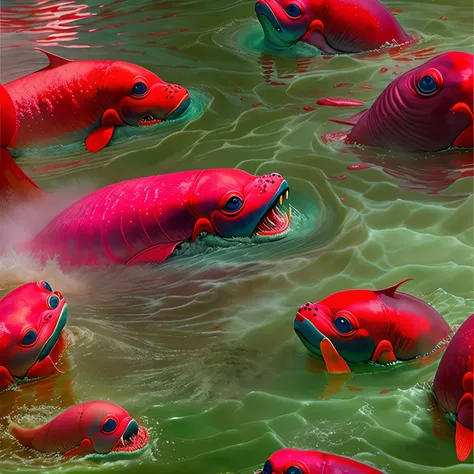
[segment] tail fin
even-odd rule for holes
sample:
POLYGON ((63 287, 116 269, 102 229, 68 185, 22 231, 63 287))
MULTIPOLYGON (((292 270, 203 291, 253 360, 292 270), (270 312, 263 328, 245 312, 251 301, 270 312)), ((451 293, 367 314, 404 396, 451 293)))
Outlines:
POLYGON ((0 140, 1 144, 0 155, 0 193, 1 201, 15 201, 19 198, 25 198, 33 195, 37 196, 41 191, 23 172, 14 161, 12 155, 6 148, 12 140, 16 130, 16 114, 13 102, 5 88, 0 84, 0 140))
POLYGON ((36 429, 25 429, 21 427, 14 423, 11 428, 11 434, 23 445, 30 448, 34 448, 33 443, 34 439, 36 435, 36 429))

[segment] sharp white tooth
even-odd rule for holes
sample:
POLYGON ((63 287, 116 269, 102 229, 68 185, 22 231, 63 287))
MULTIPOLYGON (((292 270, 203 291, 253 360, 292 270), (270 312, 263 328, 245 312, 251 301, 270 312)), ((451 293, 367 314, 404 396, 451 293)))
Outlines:
POLYGON ((122 434, 121 441, 123 446, 125 446, 125 442, 124 441, 123 436, 122 434))

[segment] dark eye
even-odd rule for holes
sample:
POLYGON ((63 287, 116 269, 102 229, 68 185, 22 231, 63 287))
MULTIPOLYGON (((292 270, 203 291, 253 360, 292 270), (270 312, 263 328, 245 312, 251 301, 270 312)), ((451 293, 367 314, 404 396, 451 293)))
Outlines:
POLYGON ((289 4, 285 9, 288 15, 295 18, 301 16, 302 13, 300 8, 298 5, 294 4, 289 4))
POLYGON ((237 196, 234 196, 230 197, 225 205, 224 210, 231 213, 236 212, 241 208, 243 204, 243 200, 237 196))
POLYGON ((108 418, 103 425, 102 430, 105 433, 110 433, 114 431, 117 427, 117 422, 116 420, 112 418, 108 418))
POLYGON ((51 292, 53 292, 53 290, 51 286, 48 282, 44 281, 43 282, 43 287, 47 290, 51 292))
POLYGON ((437 91, 438 87, 438 85, 435 79, 430 75, 426 75, 419 79, 419 80, 417 84, 417 87, 420 93, 426 95, 431 94, 437 91))
POLYGON ((60 300, 58 296, 54 295, 48 298, 48 302, 47 303, 49 308, 51 309, 55 309, 59 306, 60 300))
POLYGON ((264 465, 262 474, 272 474, 273 470, 273 468, 271 462, 268 460, 267 460, 264 465))
POLYGON ((334 320, 334 325, 339 332, 345 334, 351 332, 353 328, 350 322, 347 318, 341 317, 339 317, 334 320))
POLYGON ((36 331, 32 329, 28 331, 23 337, 21 344, 27 346, 31 345, 36 341, 37 337, 38 336, 36 331))
POLYGON ((132 89, 132 94, 136 96, 140 96, 144 95, 147 91, 147 85, 143 82, 139 82, 135 83, 132 89))
POLYGON ((303 472, 299 467, 295 466, 290 466, 285 472, 285 474, 303 474, 303 472))

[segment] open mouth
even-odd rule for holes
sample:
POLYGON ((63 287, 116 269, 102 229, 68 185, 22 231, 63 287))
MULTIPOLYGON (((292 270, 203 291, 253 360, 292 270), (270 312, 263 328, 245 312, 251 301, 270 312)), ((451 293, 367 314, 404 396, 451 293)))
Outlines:
POLYGON ((474 116, 471 107, 467 104, 463 102, 458 102, 453 106, 451 110, 455 113, 461 113, 467 115, 471 120, 471 124, 458 135, 453 143, 452 147, 467 148, 472 148, 474 139, 473 134, 474 134, 473 123, 474 116))
POLYGON ((177 106, 168 113, 165 118, 161 119, 155 117, 151 114, 145 114, 140 120, 138 124, 140 126, 148 126, 155 125, 164 121, 168 121, 176 119, 183 114, 186 109, 190 106, 191 99, 188 93, 182 99, 177 106))
MULTIPOLYGON (((282 33, 282 28, 275 15, 271 9, 268 5, 264 3, 258 2, 255 6, 255 12, 259 21, 266 20, 278 33, 282 33)), ((262 22, 262 26, 264 26, 263 24, 262 22)))
POLYGON ((254 235, 263 236, 280 236, 286 232, 290 227, 292 211, 289 202, 289 188, 287 188, 280 193, 279 193, 268 210, 264 214, 254 231, 254 235))
POLYGON ((62 331, 66 325, 68 312, 68 307, 65 302, 61 312, 60 318, 59 317, 55 328, 51 336, 45 344, 38 358, 38 361, 41 361, 47 357, 51 352, 55 346, 59 339, 62 331))
POLYGON ((135 421, 132 421, 127 428, 126 432, 122 436, 116 446, 114 447, 113 452, 134 452, 142 449, 146 447, 148 443, 148 434, 147 430, 143 427, 138 425, 135 421))

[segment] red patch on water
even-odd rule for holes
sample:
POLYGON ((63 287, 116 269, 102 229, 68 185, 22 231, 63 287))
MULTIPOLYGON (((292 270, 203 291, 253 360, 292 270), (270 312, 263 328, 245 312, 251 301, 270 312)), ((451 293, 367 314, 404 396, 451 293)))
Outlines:
POLYGON ((246 98, 245 97, 241 97, 240 100, 242 101, 246 101, 246 98))
POLYGON ((316 101, 318 105, 326 106, 339 107, 355 107, 364 106, 365 102, 358 100, 346 98, 324 98, 316 101))
POLYGON ((345 198, 342 197, 340 198, 341 202, 345 202, 345 198))
POLYGON ((327 176, 328 179, 331 180, 342 180, 346 178, 346 175, 344 174, 338 174, 340 175, 331 176, 327 176))
POLYGON ((38 173, 46 172, 52 170, 65 168, 76 165, 82 163, 87 162, 89 158, 85 158, 74 162, 66 163, 61 163, 45 165, 46 166, 31 169, 31 172, 38 173))
POLYGON ((348 385, 347 387, 349 391, 354 392, 359 392, 365 390, 362 388, 354 386, 350 386, 348 385))
POLYGON ((214 327, 215 330, 220 330, 220 328, 221 330, 220 325, 216 324, 214 327))
POLYGON ((387 390, 383 390, 379 392, 381 393, 380 394, 384 395, 389 393, 389 391, 387 390))
POLYGON ((386 73, 388 70, 388 68, 384 67, 383 66, 380 70, 380 73, 386 73))
POLYGON ((314 107, 308 106, 304 106, 303 109, 305 111, 313 111, 317 109, 314 107))
POLYGON ((402 9, 394 8, 389 8, 390 12, 394 14, 402 13, 403 11, 402 9))
POLYGON ((294 78, 294 74, 290 74, 288 75, 283 75, 277 76, 281 79, 289 79, 294 78))
POLYGON ((284 82, 271 81, 270 84, 270 85, 279 86, 284 86, 287 84, 284 82))
POLYGON ((442 17, 441 15, 440 20, 446 21, 449 19, 447 17, 443 16, 442 17))
POLYGON ((333 85, 334 88, 349 87, 350 87, 354 84, 346 82, 344 83, 338 83, 333 85))
POLYGON ((333 132, 326 134, 320 136, 322 137, 320 137, 324 144, 333 143, 344 143, 346 138, 347 138, 347 132, 343 131, 335 131, 337 132, 333 132))
POLYGON ((263 107, 264 105, 260 102, 256 102, 252 104, 252 107, 256 108, 257 107, 263 107))
POLYGON ((372 167, 372 164, 366 163, 360 163, 358 164, 352 164, 347 166, 347 170, 362 170, 367 169, 372 167))
POLYGON ((237 87, 236 86, 233 90, 236 92, 241 92, 241 89, 237 87))
POLYGON ((365 84, 364 84, 360 86, 360 89, 364 89, 371 90, 375 89, 375 87, 371 85, 365 84))

